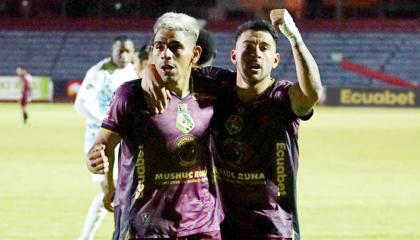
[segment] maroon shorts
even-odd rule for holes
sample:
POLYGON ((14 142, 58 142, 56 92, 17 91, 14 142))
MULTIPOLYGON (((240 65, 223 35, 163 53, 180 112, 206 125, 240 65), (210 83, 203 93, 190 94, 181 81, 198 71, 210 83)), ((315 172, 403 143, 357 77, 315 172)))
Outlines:
POLYGON ((24 97, 22 99, 21 97, 20 104, 22 106, 26 106, 28 103, 28 99, 24 97))
POLYGON ((27 105, 29 101, 29 93, 24 92, 22 95, 21 99, 20 100, 20 105, 23 107, 27 105))

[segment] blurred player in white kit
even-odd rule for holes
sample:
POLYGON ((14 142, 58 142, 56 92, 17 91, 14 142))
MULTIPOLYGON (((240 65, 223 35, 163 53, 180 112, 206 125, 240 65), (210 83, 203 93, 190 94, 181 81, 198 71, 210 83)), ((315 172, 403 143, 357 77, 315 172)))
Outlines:
MULTIPOLYGON (((77 111, 87 118, 87 122, 84 143, 84 150, 86 154, 92 146, 99 130, 103 119, 108 109, 109 103, 114 92, 121 84, 127 81, 137 79, 138 77, 135 67, 132 63, 135 49, 133 41, 125 36, 119 36, 114 39, 112 47, 111 57, 105 58, 93 66, 88 70, 75 100, 75 107, 77 111)), ((79 240, 92 240, 95 233, 103 219, 106 213, 103 203, 103 196, 104 198, 103 187, 104 175, 93 174, 92 178, 95 183, 99 183, 101 187, 101 192, 93 199, 87 215, 81 235, 79 236, 79 240)), ((118 149, 116 149, 114 154, 118 154, 118 149)))

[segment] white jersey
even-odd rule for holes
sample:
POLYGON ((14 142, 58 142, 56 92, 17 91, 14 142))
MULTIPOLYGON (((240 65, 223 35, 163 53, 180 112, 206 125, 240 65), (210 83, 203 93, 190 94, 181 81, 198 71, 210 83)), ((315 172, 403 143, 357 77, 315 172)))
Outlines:
POLYGON ((89 150, 92 145, 99 130, 103 119, 107 111, 111 99, 116 89, 122 84, 127 81, 137 79, 138 77, 133 64, 129 64, 123 68, 116 68, 111 62, 110 58, 106 58, 95 65, 88 70, 75 100, 75 107, 77 111, 87 118, 87 125, 85 141, 85 153, 89 150))

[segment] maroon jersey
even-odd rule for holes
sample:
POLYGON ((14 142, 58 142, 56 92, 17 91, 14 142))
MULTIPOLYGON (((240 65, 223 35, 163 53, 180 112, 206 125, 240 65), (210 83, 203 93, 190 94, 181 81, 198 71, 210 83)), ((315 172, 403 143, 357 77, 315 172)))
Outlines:
POLYGON ((21 81, 21 95, 20 104, 23 106, 27 105, 27 104, 30 100, 30 92, 31 90, 29 81, 27 76, 26 74, 24 75, 19 77, 21 81))
MULTIPOLYGON (((221 95, 215 111, 214 136, 220 157, 216 162, 217 173, 226 209, 226 216, 222 231, 223 237, 229 239, 265 239, 273 237, 293 238, 293 232, 299 233, 296 206, 296 191, 295 187, 298 162, 298 148, 297 139, 299 123, 298 117, 293 114, 287 92, 292 83, 285 81, 277 82, 256 100, 251 103, 245 104, 240 101, 234 91, 230 90, 221 95)), ((297 233, 296 239, 300 239, 297 233)))
POLYGON ((199 233, 217 231, 224 215, 215 185, 213 171, 213 154, 214 148, 209 132, 209 125, 213 115, 213 106, 215 102, 215 88, 208 86, 209 80, 199 75, 194 81, 195 92, 182 99, 175 96, 170 100, 167 108, 163 114, 151 115, 144 101, 140 81, 134 81, 123 84, 116 92, 111 102, 109 111, 101 127, 118 133, 122 138, 120 151, 119 172, 116 193, 116 201, 120 217, 120 226, 116 227, 117 239, 124 239, 129 228, 131 238, 173 238, 191 235, 199 233), (204 85, 208 87, 199 87, 204 85))

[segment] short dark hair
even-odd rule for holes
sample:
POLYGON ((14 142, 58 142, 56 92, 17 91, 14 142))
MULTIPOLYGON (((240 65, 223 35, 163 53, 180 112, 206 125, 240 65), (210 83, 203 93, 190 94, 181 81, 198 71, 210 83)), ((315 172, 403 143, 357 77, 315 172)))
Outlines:
POLYGON ((138 48, 134 51, 139 54, 138 55, 138 56, 141 61, 146 60, 148 60, 149 56, 150 44, 148 43, 146 44, 145 44, 140 48, 138 48))
POLYGON ((130 38, 125 35, 120 35, 114 38, 114 42, 115 42, 119 41, 123 43, 123 42, 128 41, 132 41, 130 38))
POLYGON ((258 20, 254 20, 248 21, 242 24, 238 27, 236 31, 235 42, 236 42, 243 32, 247 31, 248 30, 262 31, 267 32, 272 36, 275 42, 277 42, 278 38, 278 33, 277 31, 272 24, 265 20, 259 19, 258 20))
POLYGON ((204 29, 200 29, 199 37, 198 37, 196 45, 198 45, 202 48, 202 52, 200 57, 198 61, 197 60, 197 65, 199 65, 203 64, 207 62, 212 58, 215 58, 217 53, 215 46, 214 38, 210 32, 204 29))

